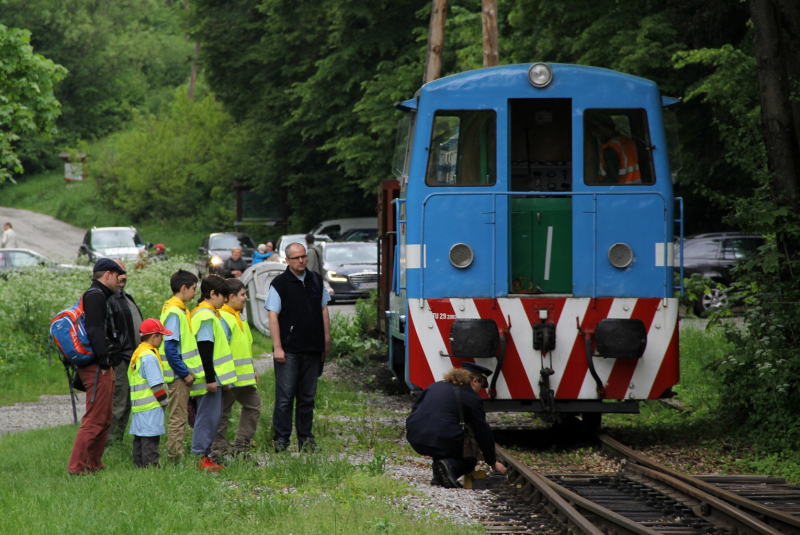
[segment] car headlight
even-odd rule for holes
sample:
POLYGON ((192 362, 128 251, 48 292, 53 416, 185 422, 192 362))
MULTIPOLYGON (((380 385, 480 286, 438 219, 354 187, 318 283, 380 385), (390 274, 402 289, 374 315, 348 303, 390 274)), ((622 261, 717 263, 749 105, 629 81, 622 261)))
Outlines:
POLYGON ((221 257, 214 255, 210 260, 210 264, 216 266, 217 266, 223 263, 223 261, 221 258, 221 257))
POLYGON ((329 271, 331 270, 327 271, 327 276, 328 280, 332 281, 341 282, 346 282, 347 278, 343 275, 339 275, 334 271, 329 271))

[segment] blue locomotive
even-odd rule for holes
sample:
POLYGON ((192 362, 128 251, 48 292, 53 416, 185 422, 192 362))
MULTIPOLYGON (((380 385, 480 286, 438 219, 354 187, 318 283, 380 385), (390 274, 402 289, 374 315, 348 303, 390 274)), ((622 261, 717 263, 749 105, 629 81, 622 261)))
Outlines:
POLYGON ((678 308, 673 279, 673 242, 682 227, 679 200, 674 199, 662 108, 676 100, 662 97, 655 83, 638 77, 587 66, 538 63, 487 68, 450 76, 423 85, 414 98, 396 105, 402 112, 394 158, 395 183, 381 186, 381 299, 384 316, 382 324, 390 343, 390 364, 396 376, 413 389, 423 389, 465 358, 495 370, 490 387, 483 392, 488 410, 562 412, 595 415, 605 412, 637 412, 639 400, 669 396, 679 377, 678 308))

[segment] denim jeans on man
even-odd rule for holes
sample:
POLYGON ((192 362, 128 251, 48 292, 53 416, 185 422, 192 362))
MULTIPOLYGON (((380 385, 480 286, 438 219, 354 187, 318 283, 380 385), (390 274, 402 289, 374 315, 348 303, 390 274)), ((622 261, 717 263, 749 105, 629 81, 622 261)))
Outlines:
POLYGON ((312 430, 314 403, 321 363, 321 354, 315 353, 295 354, 285 353, 286 363, 274 363, 276 382, 276 395, 273 416, 273 440, 288 445, 292 431, 292 411, 296 401, 295 425, 300 446, 313 438, 312 430))

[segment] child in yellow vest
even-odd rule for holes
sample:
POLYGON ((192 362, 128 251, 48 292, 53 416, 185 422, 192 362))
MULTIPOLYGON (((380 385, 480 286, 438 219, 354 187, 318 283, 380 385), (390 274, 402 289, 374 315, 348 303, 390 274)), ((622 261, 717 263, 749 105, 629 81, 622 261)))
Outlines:
POLYGON ((157 466, 159 461, 159 447, 160 436, 164 434, 164 410, 169 400, 164 382, 163 367, 158 348, 161 344, 164 335, 171 335, 172 331, 167 330, 158 319, 146 319, 140 327, 141 343, 134 352, 127 372, 130 388, 132 418, 130 432, 134 436, 133 447, 133 462, 138 467, 157 466))

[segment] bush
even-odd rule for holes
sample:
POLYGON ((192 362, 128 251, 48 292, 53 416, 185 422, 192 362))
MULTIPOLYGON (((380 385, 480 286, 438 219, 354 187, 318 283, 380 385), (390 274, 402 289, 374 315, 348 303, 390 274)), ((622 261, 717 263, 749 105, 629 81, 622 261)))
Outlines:
POLYGON ((355 318, 344 315, 339 312, 335 313, 331 319, 331 349, 329 356, 333 358, 348 358, 344 362, 351 366, 362 367, 366 365, 369 354, 381 350, 383 343, 376 338, 377 312, 373 302, 360 300, 355 304, 356 312, 355 318))

